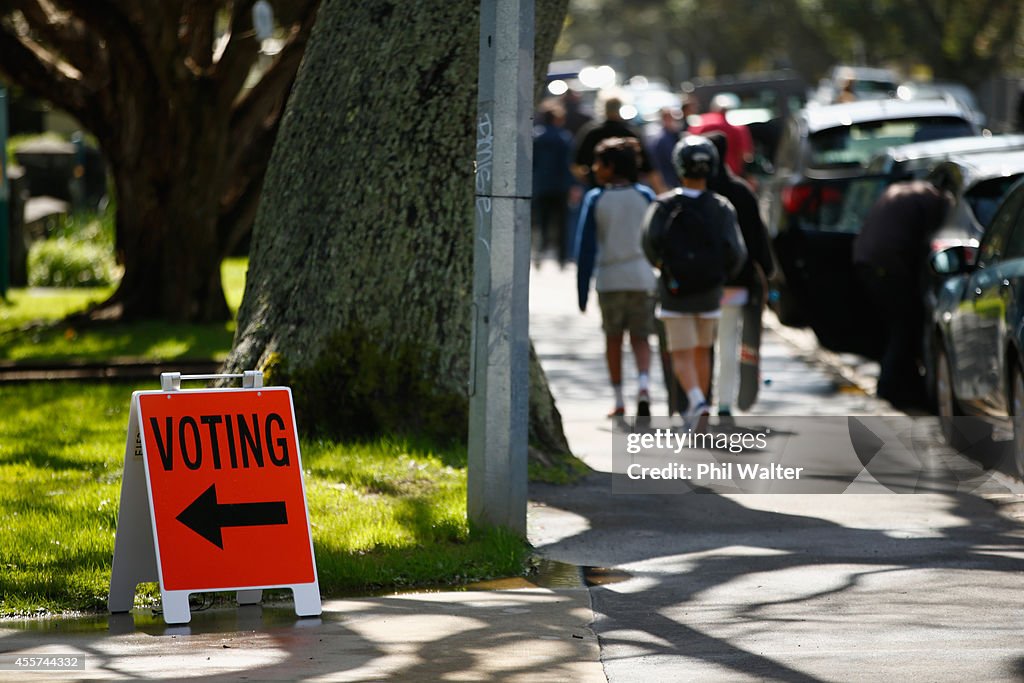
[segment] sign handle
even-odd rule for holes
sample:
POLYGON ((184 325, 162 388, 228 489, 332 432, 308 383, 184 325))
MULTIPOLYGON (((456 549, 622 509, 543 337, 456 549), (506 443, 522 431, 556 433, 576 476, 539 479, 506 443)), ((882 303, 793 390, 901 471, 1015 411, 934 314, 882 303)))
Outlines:
POLYGON ((221 374, 182 374, 178 372, 170 372, 160 373, 161 391, 180 391, 182 380, 206 381, 224 379, 242 379, 242 388, 263 388, 263 376, 262 371, 245 371, 240 374, 227 373, 221 374))

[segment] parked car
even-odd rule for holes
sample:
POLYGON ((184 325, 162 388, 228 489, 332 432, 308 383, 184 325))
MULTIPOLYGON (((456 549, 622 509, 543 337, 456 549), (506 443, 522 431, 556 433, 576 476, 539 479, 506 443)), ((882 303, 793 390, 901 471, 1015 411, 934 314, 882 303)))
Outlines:
POLYGON ((844 65, 837 65, 831 69, 829 77, 821 80, 813 98, 819 104, 830 104, 835 102, 837 96, 847 82, 852 82, 852 93, 859 99, 884 99, 896 96, 900 79, 897 73, 889 69, 875 67, 844 65))
POLYGON ((937 162, 955 155, 1024 149, 1024 134, 1007 134, 1005 135, 976 135, 900 145, 888 148, 877 154, 869 161, 866 169, 867 175, 885 175, 896 179, 923 178, 933 169, 937 162))
MULTIPOLYGON (((968 153, 952 156, 936 165, 928 177, 935 185, 948 191, 953 199, 953 204, 941 226, 931 238, 930 250, 932 255, 952 246, 962 246, 968 254, 978 246, 993 218, 996 211, 1018 179, 1024 177, 1024 148, 1015 150, 968 153)), ((928 396, 932 403, 937 403, 935 335, 929 329, 924 330, 921 361, 924 369, 928 396)), ((925 320, 932 320, 946 277, 930 268, 924 275, 924 298, 925 320)))
POLYGON ((726 118, 731 124, 748 126, 755 145, 755 160, 752 172, 759 177, 771 171, 771 161, 774 157, 784 121, 804 106, 808 98, 809 86, 799 74, 792 70, 785 69, 778 71, 721 76, 711 79, 697 79, 682 84, 682 91, 696 100, 698 111, 708 111, 715 96, 724 93, 734 94, 740 100, 740 104, 726 113, 726 118))
POLYGON ((937 275, 947 277, 940 291, 933 316, 938 410, 947 437, 955 447, 963 446, 963 433, 956 428, 953 418, 963 415, 1014 416, 1014 457, 1019 473, 1024 474, 1024 431, 1019 423, 1024 411, 1024 257, 1024 180, 1018 180, 1007 194, 982 238, 975 257, 974 250, 965 245, 952 246, 935 254, 930 265, 937 275))
POLYGON ((975 135, 979 132, 966 113, 953 102, 942 100, 907 101, 892 99, 804 108, 788 121, 775 160, 776 174, 763 185, 762 206, 772 238, 778 266, 773 284, 772 306, 783 324, 812 327, 823 347, 877 358, 882 348, 877 327, 863 324, 872 317, 855 281, 851 257, 852 243, 870 206, 893 177, 890 172, 868 173, 868 163, 878 153, 896 145, 975 135))
POLYGON ((950 81, 908 81, 900 84, 896 91, 898 97, 905 99, 930 99, 946 97, 955 99, 969 114, 974 122, 980 127, 984 127, 987 122, 987 118, 980 106, 976 97, 970 88, 962 83, 950 81))

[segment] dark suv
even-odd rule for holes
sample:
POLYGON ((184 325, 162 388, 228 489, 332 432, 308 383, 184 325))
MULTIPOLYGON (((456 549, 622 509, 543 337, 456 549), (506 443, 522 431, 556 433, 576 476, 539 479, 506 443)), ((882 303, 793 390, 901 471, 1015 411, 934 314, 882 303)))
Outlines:
POLYGON ((944 100, 908 101, 889 99, 807 107, 788 120, 775 160, 776 173, 765 186, 762 201, 779 268, 773 286, 772 307, 785 325, 811 326, 823 347, 877 358, 882 347, 876 327, 865 323, 873 318, 864 298, 858 295, 851 258, 852 243, 869 208, 893 176, 888 173, 868 173, 868 163, 877 153, 897 145, 973 135, 979 132, 969 117, 955 102, 944 100))

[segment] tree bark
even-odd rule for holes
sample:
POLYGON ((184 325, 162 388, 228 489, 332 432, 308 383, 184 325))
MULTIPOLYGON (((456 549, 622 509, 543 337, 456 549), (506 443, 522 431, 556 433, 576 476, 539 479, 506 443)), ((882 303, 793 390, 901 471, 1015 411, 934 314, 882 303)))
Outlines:
MULTIPOLYGON (((473 189, 478 41, 478 4, 472 0, 435 0, 413 3, 375 1, 352 3, 324 1, 278 135, 254 228, 248 277, 234 345, 226 367, 231 371, 262 368, 270 381, 291 385, 304 428, 334 435, 361 436, 395 431, 464 440, 467 422, 474 223, 473 189)), ((549 454, 569 452, 559 417, 535 355, 531 359, 531 440, 549 454)), ((537 5, 537 70, 544 74, 565 14, 566 0, 541 0, 537 5)))

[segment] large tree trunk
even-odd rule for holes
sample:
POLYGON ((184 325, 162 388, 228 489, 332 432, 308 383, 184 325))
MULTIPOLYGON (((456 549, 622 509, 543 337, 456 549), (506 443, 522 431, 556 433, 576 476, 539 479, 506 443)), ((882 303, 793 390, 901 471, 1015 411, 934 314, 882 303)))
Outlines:
MULTIPOLYGON (((351 436, 397 431, 464 439, 467 422, 474 223, 473 186, 478 48, 478 3, 473 0, 435 0, 413 3, 325 1, 322 7, 275 146, 253 235, 249 274, 229 370, 262 368, 273 381, 290 384, 305 428, 351 436)), ((560 421, 536 358, 532 357, 531 435, 533 443, 549 452, 568 452, 560 421)), ((566 0, 541 0, 537 5, 537 68, 543 75, 565 14, 566 0)))
MULTIPOLYGON (((113 164, 118 201, 117 226, 144 226, 140 229, 118 231, 118 248, 125 270, 118 288, 94 315, 132 319, 159 317, 174 321, 225 321, 229 314, 220 279, 220 264, 225 255, 225 247, 218 234, 219 200, 225 190, 224 168, 226 129, 230 113, 200 106, 201 122, 176 135, 172 124, 163 127, 163 137, 142 148, 139 153, 121 156, 121 150, 133 148, 123 143, 110 145, 118 162, 113 164)), ((117 131, 122 140, 125 132, 117 131)))

